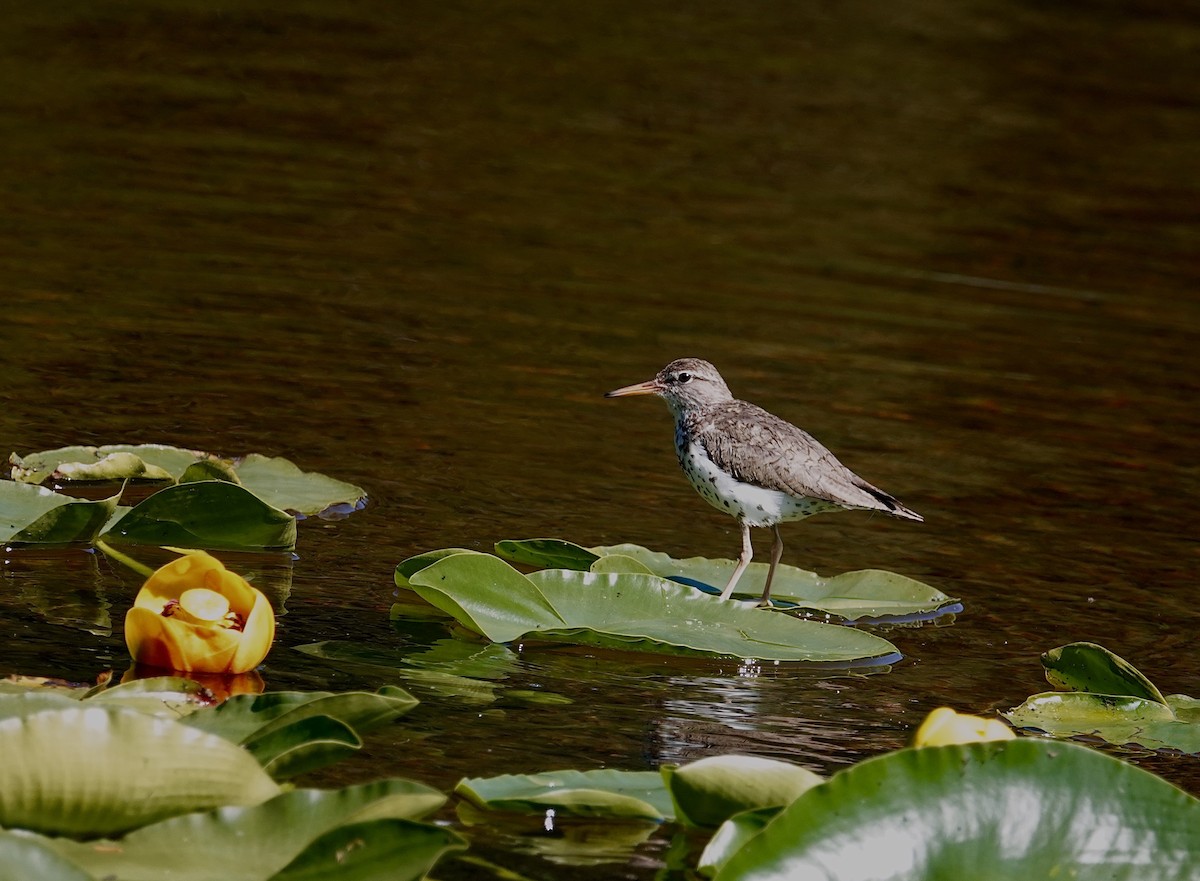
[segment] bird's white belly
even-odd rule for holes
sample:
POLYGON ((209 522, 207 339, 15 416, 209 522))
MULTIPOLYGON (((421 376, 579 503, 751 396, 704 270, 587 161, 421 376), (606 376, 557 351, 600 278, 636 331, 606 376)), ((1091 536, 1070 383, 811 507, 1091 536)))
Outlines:
POLYGON ((715 464, 701 445, 694 443, 677 448, 681 465, 689 480, 702 497, 716 508, 732 515, 740 521, 756 527, 772 526, 782 521, 802 519, 816 513, 835 509, 839 506, 824 500, 805 497, 797 497, 781 491, 761 487, 738 480, 715 464))

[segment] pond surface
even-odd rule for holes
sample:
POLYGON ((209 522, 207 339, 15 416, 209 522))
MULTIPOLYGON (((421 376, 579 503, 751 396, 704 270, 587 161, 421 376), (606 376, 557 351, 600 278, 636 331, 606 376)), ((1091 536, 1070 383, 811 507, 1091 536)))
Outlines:
MULTIPOLYGON (((791 759, 822 773, 904 744, 926 712, 939 704, 985 713, 1045 689, 1038 654, 1070 640, 1096 640, 1133 662, 1167 692, 1200 695, 1196 446, 1200 431, 1200 185, 1200 21, 1183 6, 920 0, 912 4, 631 4, 302 2, 242 4, 135 1, 119 4, 22 4, 0 29, 1 225, 0 442, 20 454, 78 443, 161 442, 233 455, 261 451, 366 487, 370 505, 346 520, 302 522, 296 561, 255 558, 287 585, 287 613, 262 673, 270 689, 408 686, 423 702, 413 713, 315 781, 326 785, 399 774, 449 789, 459 778, 570 767, 642 769, 733 751, 791 759), (857 471, 927 517, 924 525, 848 513, 785 526, 786 562, 828 574, 871 566, 905 573, 963 599, 965 610, 952 625, 885 632, 907 657, 887 674, 868 676, 566 649, 528 649, 489 668, 493 688, 451 692, 404 661, 454 647, 442 626, 390 624, 394 564, 423 550, 548 535, 592 546, 630 541, 679 556, 735 557, 739 530, 691 491, 674 461, 669 413, 657 400, 601 398, 685 354, 716 362, 735 393, 807 428, 857 471), (327 658, 296 650, 320 642, 327 658)), ((88 680, 128 662, 119 627, 138 578, 89 553, 7 553, 0 671, 88 680)), ((623 843, 581 828, 542 833, 540 820, 475 827, 473 852, 536 878, 579 877, 663 878, 670 835, 634 829, 623 843)), ((1141 764, 1200 794, 1196 758, 1139 757, 1141 764)), ((438 877, 470 877, 470 868, 449 863, 438 877)))

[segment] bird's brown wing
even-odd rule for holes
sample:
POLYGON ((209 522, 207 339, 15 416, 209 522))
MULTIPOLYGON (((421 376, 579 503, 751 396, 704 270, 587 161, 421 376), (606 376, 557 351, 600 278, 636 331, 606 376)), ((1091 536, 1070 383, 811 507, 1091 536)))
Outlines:
POLYGON ((706 410, 692 427, 694 437, 702 444, 713 461, 741 481, 790 494, 829 501, 842 506, 882 511, 907 519, 923 519, 890 496, 859 477, 839 462, 831 452, 808 433, 754 405, 741 401, 732 401, 706 410))

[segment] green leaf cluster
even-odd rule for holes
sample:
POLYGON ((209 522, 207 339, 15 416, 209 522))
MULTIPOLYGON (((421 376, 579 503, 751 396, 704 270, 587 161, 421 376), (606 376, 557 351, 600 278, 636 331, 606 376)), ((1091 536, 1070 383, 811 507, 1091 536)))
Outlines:
POLYGON ((1181 694, 1163 696, 1148 678, 1127 661, 1102 646, 1086 642, 1075 642, 1051 650, 1041 656, 1046 678, 1058 691, 1038 693, 1003 714, 1014 726, 1041 730, 1054 737, 1089 736, 1117 745, 1135 744, 1149 750, 1171 749, 1190 754, 1200 754, 1200 700, 1181 694))
POLYGON ((366 503, 363 489, 315 472, 303 472, 289 460, 252 454, 237 460, 226 460, 207 453, 154 444, 64 448, 22 456, 10 455, 12 481, 0 481, 0 540, 14 545, 64 545, 102 540, 211 549, 292 549, 296 541, 296 517, 354 510, 366 503), (61 484, 139 483, 162 487, 132 507, 120 506, 121 491, 101 500, 78 499, 40 485, 50 479, 61 484))
POLYGON ((423 554, 401 562, 395 572, 396 585, 414 592, 471 631, 499 643, 534 640, 577 643, 618 649, 787 662, 886 665, 900 658, 896 647, 881 637, 849 627, 796 619, 738 602, 726 602, 650 573, 545 569, 526 576, 494 555, 458 549, 446 549, 423 554))
MULTIPOLYGON (((777 567, 771 595, 776 606, 788 611, 819 614, 850 621, 917 622, 952 616, 963 608, 958 600, 930 586, 896 573, 873 569, 850 572, 827 578, 809 571, 782 564, 777 567)), ((557 539, 505 540, 495 545, 498 556, 526 566, 568 569, 603 573, 652 574, 719 594, 736 565, 736 560, 700 558, 679 559, 632 544, 587 548, 557 539)), ((769 566, 762 563, 752 563, 740 579, 736 596, 758 598, 762 592, 769 566)))
POLYGON ((439 858, 466 845, 454 832, 420 821, 445 803, 445 795, 421 784, 396 778, 338 790, 284 789, 275 781, 342 757, 360 732, 396 718, 417 702, 394 686, 376 692, 240 695, 216 707, 203 705, 198 689, 167 677, 89 692, 6 689, 0 704, 0 874, 36 878, 52 881, 111 878, 132 879, 229 879, 295 881, 305 877, 421 879, 439 858))
POLYGON ((852 766, 826 780, 790 763, 733 755, 708 758, 680 767, 665 767, 657 781, 644 772, 576 771, 462 780, 455 791, 474 806, 496 810, 546 812, 582 818, 674 820, 714 831, 697 865, 699 873, 722 881, 809 878, 845 881, 867 877, 906 881, 946 878, 1058 877, 1152 881, 1187 878, 1200 862, 1200 802, 1155 776, 1119 760, 1078 745, 1030 739, 896 751, 852 766))

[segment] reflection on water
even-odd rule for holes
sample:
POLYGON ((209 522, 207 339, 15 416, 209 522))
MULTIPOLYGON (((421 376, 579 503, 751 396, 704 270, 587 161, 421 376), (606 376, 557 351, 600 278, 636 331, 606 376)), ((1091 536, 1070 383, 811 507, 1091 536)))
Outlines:
MULTIPOLYGON (((566 767, 646 768, 726 749, 786 756, 823 772, 902 743, 927 709, 946 702, 972 712, 1014 705, 1042 687, 1039 652, 1072 639, 1098 640, 1134 662, 1167 691, 1200 694, 1200 673, 1191 662, 1200 557, 1191 505, 1197 494, 1197 230, 1199 23, 1184 5, 1054 7, 1022 2, 872 6, 569 4, 388 4, 364 0, 228 7, 200 0, 138 0, 118 6, 24 4, 0 32, 3 212, 0 435, 13 451, 132 440, 280 456, 367 487, 372 504, 341 522, 304 521, 277 645, 262 672, 268 688, 372 688, 401 676, 293 651, 298 646, 345 639, 400 653, 431 647, 408 643, 388 622, 394 563, 422 550, 552 534, 590 545, 632 541, 682 557, 736 548, 735 527, 704 506, 676 470, 665 412, 611 407, 599 395, 680 355, 713 360, 737 393, 810 430, 840 456, 927 515, 918 527, 848 513, 792 526, 785 561, 829 573, 873 566, 909 574, 964 600, 954 626, 889 632, 907 658, 884 676, 741 675, 738 666, 565 650, 526 651, 486 707, 427 692, 417 710, 325 780, 405 774, 448 788, 460 776, 566 767), (552 692, 571 701, 550 706, 503 698, 506 689, 552 692)), ((127 664, 117 621, 137 587, 91 554, 8 561, 0 669, 84 680, 127 664)), ((1200 792, 1192 760, 1154 759, 1153 770, 1200 792)), ((654 838, 624 870, 648 878, 668 856, 654 838)), ((532 857, 519 867, 536 878, 554 875, 532 857)))

